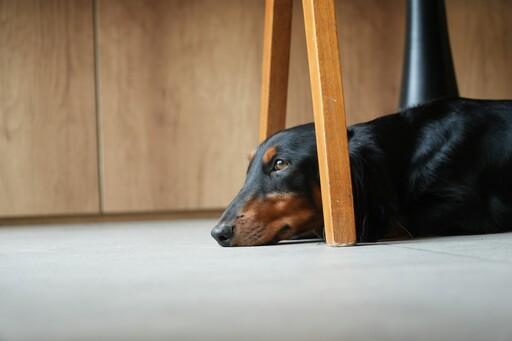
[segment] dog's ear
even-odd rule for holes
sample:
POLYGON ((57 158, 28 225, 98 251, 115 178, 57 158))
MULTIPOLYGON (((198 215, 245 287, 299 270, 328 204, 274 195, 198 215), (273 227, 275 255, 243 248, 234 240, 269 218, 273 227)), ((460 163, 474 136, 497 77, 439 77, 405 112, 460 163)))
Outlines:
POLYGON ((320 186, 320 174, 318 160, 316 157, 312 162, 310 162, 309 166, 311 174, 309 178, 312 179, 317 186, 320 186))
POLYGON ((252 160, 254 157, 256 153, 256 149, 252 150, 248 155, 248 160, 249 162, 252 161, 252 160))
POLYGON ((316 172, 315 176, 315 180, 318 186, 320 186, 320 176, 319 165, 317 164, 315 168, 316 172))
POLYGON ((316 140, 314 144, 310 146, 310 154, 314 156, 312 160, 312 164, 311 165, 313 174, 313 178, 317 185, 320 186, 320 177, 319 164, 317 151, 316 140))

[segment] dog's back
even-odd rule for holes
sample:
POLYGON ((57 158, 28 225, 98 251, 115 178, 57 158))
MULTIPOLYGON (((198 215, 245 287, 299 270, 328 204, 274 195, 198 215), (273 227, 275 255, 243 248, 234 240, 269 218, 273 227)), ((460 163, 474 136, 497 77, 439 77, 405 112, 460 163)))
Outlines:
POLYGON ((435 235, 499 232, 512 229, 512 101, 491 101, 460 99, 450 99, 437 101, 410 109, 349 128, 352 169, 356 207, 359 224, 360 240, 373 240, 381 238, 393 228, 402 229, 414 235, 435 235))

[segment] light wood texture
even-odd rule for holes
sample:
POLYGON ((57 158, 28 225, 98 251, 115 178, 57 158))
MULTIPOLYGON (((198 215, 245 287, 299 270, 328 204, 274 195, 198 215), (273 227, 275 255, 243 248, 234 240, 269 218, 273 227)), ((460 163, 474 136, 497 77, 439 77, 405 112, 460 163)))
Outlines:
POLYGON ((262 86, 260 110, 260 120, 259 141, 262 142, 269 136, 276 132, 285 128, 288 84, 292 10, 293 0, 266 0, 265 11, 265 21, 263 47, 263 57, 262 86))
MULTIPOLYGON (((256 146, 258 138, 258 112, 260 105, 264 1, 217 0, 110 0, 99 2, 100 92, 105 161, 103 172, 105 176, 104 194, 107 212, 127 212, 221 208, 230 201, 242 184, 245 173, 247 153, 256 146)), ((29 216, 99 212, 94 101, 92 0, 0 0, 0 216, 29 216)), ((405 21, 404 0, 337 0, 335 9, 341 25, 339 29, 348 124, 363 121, 394 111, 398 104, 405 21)), ((446 0, 452 50, 461 95, 482 98, 512 98, 512 22, 509 18, 512 2, 508 0, 446 0)), ((287 126, 313 121, 302 7, 301 0, 294 0, 287 110, 287 126)))
POLYGON ((141 211, 221 208, 228 204, 242 185, 247 164, 246 154, 257 145, 264 7, 264 1, 214 0, 172 1, 140 1, 113 0, 99 2, 100 97, 104 147, 104 206, 106 212, 134 212, 141 211))
MULTIPOLYGON (((396 111, 398 104, 403 56, 405 28, 405 0, 367 0, 363 1, 337 0, 336 7, 338 22, 344 22, 339 27, 339 34, 347 117, 348 124, 366 121, 396 111)), ((460 95, 468 97, 493 99, 500 98, 512 98, 512 38, 512 20, 508 19, 512 11, 512 1, 506 0, 445 0, 449 27, 450 40, 460 95)), ((307 69, 303 21, 299 20, 302 15, 301 0, 294 0, 290 62, 290 78, 287 109, 287 127, 313 121, 309 79, 302 70, 307 69)))
MULTIPOLYGON (((335 3, 343 74, 344 93, 348 124, 366 121, 393 112, 397 109, 401 76, 403 53, 405 18, 405 0, 368 0, 362 1, 340 0, 335 3)), ((313 115, 309 79, 309 75, 303 71, 308 69, 302 7, 301 0, 295 0, 293 12, 288 103, 287 127, 313 121, 313 115)))
POLYGON ((18 216, 99 212, 95 103, 94 96, 93 23, 92 2, 79 0, 74 1, 58 0, 27 0, 23 1, 0 1, 0 216, 18 216))
POLYGON ((352 245, 356 242, 355 225, 348 147, 342 80, 335 11, 334 0, 303 0, 304 15, 314 114, 318 152, 326 242, 332 246, 352 245))
POLYGON ((446 0, 447 18, 455 69, 458 82, 460 95, 466 97, 495 99, 512 98, 512 22, 511 18, 512 10, 512 1, 508 0, 446 0))

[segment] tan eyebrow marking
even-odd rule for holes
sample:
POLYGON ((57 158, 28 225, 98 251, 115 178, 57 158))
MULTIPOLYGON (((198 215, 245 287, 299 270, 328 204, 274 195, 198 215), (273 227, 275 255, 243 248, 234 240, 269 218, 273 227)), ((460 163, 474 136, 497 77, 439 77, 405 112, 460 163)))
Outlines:
POLYGON ((276 148, 272 146, 273 147, 269 147, 265 152, 263 156, 263 159, 264 163, 268 164, 273 157, 277 154, 276 148))

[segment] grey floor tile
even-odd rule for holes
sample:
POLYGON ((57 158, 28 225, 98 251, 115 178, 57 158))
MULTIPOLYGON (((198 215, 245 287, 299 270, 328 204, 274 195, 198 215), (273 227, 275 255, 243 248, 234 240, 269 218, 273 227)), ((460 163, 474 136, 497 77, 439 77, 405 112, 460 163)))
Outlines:
POLYGON ((276 246, 243 248, 220 248, 208 234, 214 221, 175 221, 167 222, 65 225, 0 228, 0 340, 341 340, 512 340, 512 301, 509 296, 512 285, 511 256, 512 234, 423 239, 410 241, 381 243, 347 248, 331 248, 317 241, 281 244, 276 246))

